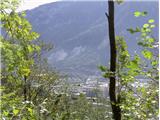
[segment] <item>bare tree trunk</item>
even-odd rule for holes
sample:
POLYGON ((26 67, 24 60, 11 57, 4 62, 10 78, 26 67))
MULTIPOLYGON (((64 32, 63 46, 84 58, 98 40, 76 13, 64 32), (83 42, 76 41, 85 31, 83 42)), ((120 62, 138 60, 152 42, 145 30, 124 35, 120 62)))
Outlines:
MULTIPOLYGON (((106 12, 107 19, 108 17, 109 32, 110 48, 110 71, 114 73, 116 72, 116 59, 117 55, 116 50, 115 32, 114 27, 114 1, 112 0, 108 0, 108 15, 106 12)), ((118 103, 118 101, 116 97, 116 77, 114 76, 110 76, 109 91, 110 100, 113 114, 113 118, 116 120, 121 120, 121 110, 119 106, 117 105, 118 103)))
POLYGON ((28 77, 24 76, 24 86, 23 90, 24 94, 24 101, 28 100, 27 99, 27 78, 28 77))

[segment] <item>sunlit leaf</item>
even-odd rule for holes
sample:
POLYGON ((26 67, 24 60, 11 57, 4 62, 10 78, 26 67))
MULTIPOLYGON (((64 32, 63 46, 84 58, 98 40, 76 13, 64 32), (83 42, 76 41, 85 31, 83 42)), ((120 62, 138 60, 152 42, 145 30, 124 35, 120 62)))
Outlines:
POLYGON ((152 28, 153 28, 156 26, 154 25, 149 26, 152 28))
POLYGON ((154 23, 154 19, 151 19, 147 22, 150 23, 154 23))
POLYGON ((14 115, 16 116, 19 112, 19 110, 18 109, 14 109, 13 112, 14 115))
POLYGON ((153 55, 151 51, 145 50, 142 51, 143 56, 147 59, 151 59, 153 55))
POLYGON ((149 27, 149 24, 144 24, 143 27, 145 28, 149 27))
POLYGON ((153 44, 154 40, 153 38, 149 38, 148 40, 151 44, 152 42, 153 44))
POLYGON ((135 13, 134 11, 134 16, 137 17, 139 17, 141 14, 141 12, 137 11, 135 13))

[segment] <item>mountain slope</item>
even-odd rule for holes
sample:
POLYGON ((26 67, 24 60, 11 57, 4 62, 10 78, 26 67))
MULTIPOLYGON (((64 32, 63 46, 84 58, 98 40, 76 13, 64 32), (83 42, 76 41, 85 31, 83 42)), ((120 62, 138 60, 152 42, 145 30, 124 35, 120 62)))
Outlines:
MULTIPOLYGON (((97 65, 102 64, 107 64, 109 59, 109 51, 108 28, 107 19, 105 13, 107 10, 107 2, 57 2, 49 4, 43 5, 27 12, 27 17, 32 24, 34 30, 41 34, 41 40, 45 41, 46 43, 50 43, 54 44, 55 48, 47 54, 45 56, 47 57, 50 64, 55 66, 58 69, 65 72, 72 73, 77 72, 81 74, 89 75, 93 75, 99 74, 99 70, 97 69, 97 65)), ((135 28, 137 26, 143 25, 147 20, 151 18, 155 19, 157 26, 158 24, 158 2, 125 2, 124 4, 115 6, 115 24, 116 34, 124 36, 128 44, 130 53, 134 53, 135 50, 139 51, 138 46, 137 48, 136 41, 137 41, 136 36, 128 34, 130 33, 125 30, 131 27, 135 28), (136 18, 133 16, 133 12, 137 10, 142 11, 148 11, 148 17, 136 18)), ((158 34, 158 33, 154 35, 158 38, 158 34)), ((155 29, 156 33, 159 29, 155 29)))

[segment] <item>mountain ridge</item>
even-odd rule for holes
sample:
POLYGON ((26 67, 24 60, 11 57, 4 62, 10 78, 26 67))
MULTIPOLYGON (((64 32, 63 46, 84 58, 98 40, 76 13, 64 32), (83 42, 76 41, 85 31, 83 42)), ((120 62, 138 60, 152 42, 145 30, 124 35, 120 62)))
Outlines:
MULTIPOLYGON (((106 65, 109 61, 109 49, 108 30, 108 26, 107 19, 105 13, 107 10, 107 2, 102 1, 100 2, 65 2, 59 1, 61 2, 56 2, 40 6, 34 9, 27 11, 27 19, 33 24, 33 29, 41 35, 40 39, 47 43, 51 43, 54 44, 55 48, 45 55, 48 59, 49 64, 54 66, 61 71, 64 71, 69 73, 74 72, 79 72, 87 75, 91 75, 100 74, 100 72, 97 67, 97 66, 101 64, 106 65)), ((154 18, 158 26, 158 20, 156 16, 158 13, 158 7, 157 2, 147 2, 142 4, 141 2, 125 2, 121 5, 115 5, 115 26, 116 34, 124 37, 126 40, 129 47, 129 51, 132 55, 136 51, 140 51, 136 44, 137 40, 138 39, 134 39, 138 36, 131 35, 126 29, 129 28, 135 28, 135 25, 140 26, 146 22, 148 18, 154 18), (133 16, 133 12, 138 10, 141 11, 148 11, 148 17, 136 18, 133 16)), ((157 39, 158 38, 156 33, 155 35, 157 39)))

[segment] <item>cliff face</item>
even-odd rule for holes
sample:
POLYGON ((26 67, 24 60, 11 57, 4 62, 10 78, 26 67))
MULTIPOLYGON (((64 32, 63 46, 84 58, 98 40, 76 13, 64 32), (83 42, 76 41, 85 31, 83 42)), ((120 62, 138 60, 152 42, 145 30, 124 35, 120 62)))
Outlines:
MULTIPOLYGON (((44 5, 43 5, 29 11, 27 11, 27 17, 32 24, 34 30, 41 34, 40 39, 55 46, 53 50, 48 53, 44 55, 48 58, 49 63, 54 66, 58 69, 62 71, 67 72, 71 74, 77 73, 87 75, 98 75, 100 71, 96 68, 100 64, 107 64, 109 59, 109 53, 108 28, 107 19, 105 13, 108 8, 107 2, 56 2, 44 5)), ((134 28, 137 26, 141 26, 146 23, 148 19, 153 18, 158 26, 158 2, 125 2, 120 5, 116 5, 115 16, 116 30, 116 34, 125 38, 129 47, 128 48, 131 54, 135 51, 139 51, 137 44, 138 35, 132 35, 125 29, 133 27, 134 28), (147 17, 135 18, 133 14, 136 10, 141 11, 147 11, 148 13, 147 17)), ((156 28, 154 32, 157 39, 158 37, 158 28, 156 28)))

